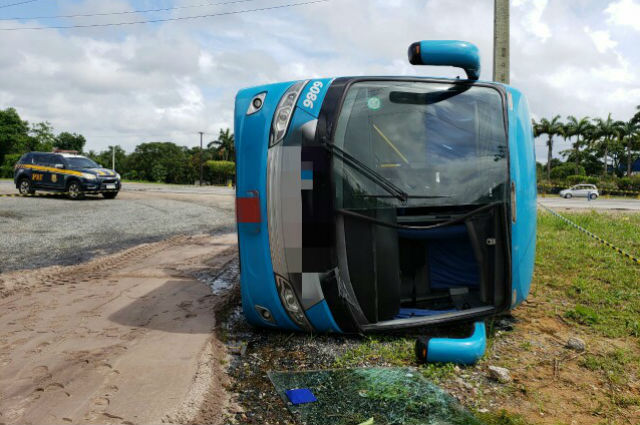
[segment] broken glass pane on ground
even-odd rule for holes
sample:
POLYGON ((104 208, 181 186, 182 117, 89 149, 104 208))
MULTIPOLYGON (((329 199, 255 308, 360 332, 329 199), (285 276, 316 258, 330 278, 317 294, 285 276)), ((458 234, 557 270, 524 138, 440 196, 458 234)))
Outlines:
POLYGON ((326 370, 295 372, 269 372, 269 376, 277 391, 296 419, 307 425, 357 425, 365 422, 377 424, 474 425, 483 424, 458 403, 454 398, 422 376, 415 368, 360 368, 355 369, 326 370), (318 401, 295 405, 289 402, 285 392, 294 389, 309 389, 318 401))

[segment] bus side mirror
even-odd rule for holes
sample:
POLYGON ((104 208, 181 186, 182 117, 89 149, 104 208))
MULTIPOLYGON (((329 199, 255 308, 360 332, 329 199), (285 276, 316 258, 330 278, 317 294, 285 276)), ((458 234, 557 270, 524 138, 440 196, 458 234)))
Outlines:
POLYGON ((411 44, 408 51, 409 62, 413 65, 422 65, 451 66, 461 68, 465 70, 468 79, 473 80, 478 80, 480 73, 480 58, 478 48, 473 44, 468 42, 455 40, 426 40, 411 44))

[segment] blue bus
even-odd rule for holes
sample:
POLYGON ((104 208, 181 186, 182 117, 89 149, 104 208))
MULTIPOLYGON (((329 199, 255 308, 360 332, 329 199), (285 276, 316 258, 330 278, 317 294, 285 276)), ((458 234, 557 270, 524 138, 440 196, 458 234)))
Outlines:
MULTIPOLYGON (((320 78, 271 84, 239 90, 235 103, 235 136, 237 167, 236 206, 241 272, 242 305, 247 321, 259 326, 313 332, 364 333, 467 321, 478 323, 470 340, 441 340, 440 349, 451 351, 449 344, 463 343, 467 354, 484 348, 485 331, 481 320, 513 309, 528 296, 533 271, 536 227, 536 176, 534 144, 527 100, 520 91, 507 85, 479 80, 480 62, 478 50, 471 42, 449 41, 420 41, 409 46, 409 61, 415 65, 437 65, 463 68, 467 78, 450 79, 431 77, 383 76, 320 78)), ((435 353, 438 344, 432 340, 428 347, 435 353)))

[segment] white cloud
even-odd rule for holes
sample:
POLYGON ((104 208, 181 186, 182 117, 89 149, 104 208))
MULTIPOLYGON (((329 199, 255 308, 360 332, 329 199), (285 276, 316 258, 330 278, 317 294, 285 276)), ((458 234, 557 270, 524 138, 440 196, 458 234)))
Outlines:
POLYGON ((629 26, 640 32, 640 4, 632 0, 618 0, 620 1, 610 3, 604 12, 609 16, 607 22, 614 25, 629 26))
POLYGON ((599 53, 604 53, 609 50, 615 48, 618 44, 617 42, 612 40, 609 31, 603 30, 591 30, 588 26, 584 26, 584 31, 589 35, 597 49, 599 53))
MULTIPOLYGON (((89 149, 99 150, 115 142, 130 150, 143 141, 168 140, 191 146, 199 144, 198 131, 206 131, 208 140, 216 136, 220 128, 233 126, 234 95, 241 87, 318 76, 363 75, 431 75, 456 77, 464 72, 448 67, 412 67, 406 61, 406 48, 411 42, 423 39, 463 39, 479 46, 482 59, 481 79, 491 80, 493 1, 453 2, 446 0, 368 0, 334 0, 329 3, 214 18, 150 25, 63 31, 27 31, 3 32, 0 53, 0 108, 14 106, 29 121, 49 120, 58 131, 76 131, 87 135, 89 149)), ((527 94, 533 115, 540 117, 559 115, 606 116, 610 111, 617 120, 631 117, 638 99, 640 57, 623 50, 627 44, 640 45, 640 34, 630 30, 621 40, 617 21, 602 29, 605 14, 612 20, 614 5, 633 4, 626 0, 614 2, 604 13, 601 0, 577 0, 569 2, 538 0, 513 0, 511 11, 511 50, 512 84, 527 94)), ((123 0, 115 3, 94 0, 74 2, 72 10, 88 11, 110 11, 133 7, 123 0)), ((251 4, 258 8, 286 0, 257 0, 251 4)), ((215 11, 245 9, 249 6, 219 6, 215 11)), ((176 11, 174 16, 195 15, 196 11, 176 11)), ((3 22, 2 26, 20 26, 20 22, 3 22)), ((114 21, 114 17, 104 17, 95 22, 114 21)), ((541 149, 538 159, 545 159, 541 149)))
POLYGON ((534 35, 543 42, 550 38, 552 34, 550 27, 544 20, 543 15, 547 6, 548 0, 513 0, 513 8, 525 11, 522 17, 523 28, 528 32, 534 35))

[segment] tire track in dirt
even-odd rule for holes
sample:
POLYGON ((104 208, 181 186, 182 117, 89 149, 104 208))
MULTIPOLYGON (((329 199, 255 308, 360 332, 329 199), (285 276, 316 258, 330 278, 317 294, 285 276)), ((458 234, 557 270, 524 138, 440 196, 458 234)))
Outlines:
MULTIPOLYGON (((226 303, 226 291, 215 296, 202 281, 203 276, 216 276, 236 258, 235 235, 178 236, 161 242, 146 244, 106 257, 75 266, 0 274, 0 423, 138 423, 187 422, 194 416, 213 382, 224 383, 224 373, 216 366, 225 355, 224 348, 211 336, 215 323, 215 311, 226 303)), ((222 410, 227 399, 224 389, 219 385, 217 397, 222 410)))

